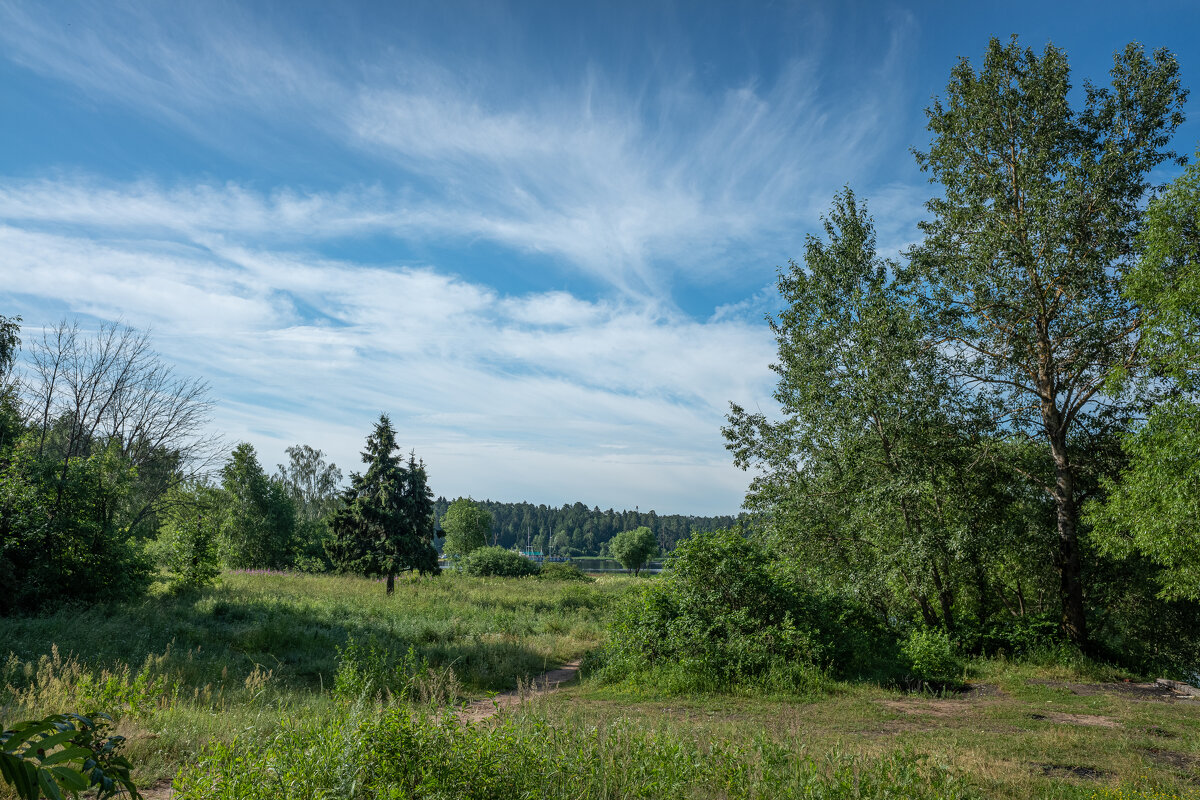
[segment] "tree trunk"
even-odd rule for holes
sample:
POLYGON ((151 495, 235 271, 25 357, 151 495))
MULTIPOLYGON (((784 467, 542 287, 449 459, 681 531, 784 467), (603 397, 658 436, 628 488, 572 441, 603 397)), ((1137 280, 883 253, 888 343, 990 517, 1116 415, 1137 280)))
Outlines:
POLYGON ((944 629, 951 636, 955 636, 955 629, 952 604, 953 606, 952 594, 948 587, 943 584, 940 571, 935 562, 932 566, 934 582, 942 612, 944 629))
POLYGON ((394 593, 395 573, 390 571, 387 576, 386 587, 386 594, 389 596, 394 593))
POLYGON ((1085 649, 1088 644, 1086 617, 1084 609, 1082 575, 1078 536, 1078 509, 1075 495, 1074 472, 1067 450, 1065 432, 1061 427, 1059 414, 1052 408, 1048 413, 1044 411, 1044 417, 1055 426, 1048 426, 1051 453, 1055 467, 1055 484, 1053 494, 1056 510, 1058 541, 1057 567, 1060 574, 1060 594, 1062 606, 1061 631, 1073 643, 1085 649))
POLYGON ((931 606, 927 598, 923 595, 918 595, 910 591, 910 596, 916 600, 926 625, 931 628, 935 628, 939 625, 940 621, 931 606))

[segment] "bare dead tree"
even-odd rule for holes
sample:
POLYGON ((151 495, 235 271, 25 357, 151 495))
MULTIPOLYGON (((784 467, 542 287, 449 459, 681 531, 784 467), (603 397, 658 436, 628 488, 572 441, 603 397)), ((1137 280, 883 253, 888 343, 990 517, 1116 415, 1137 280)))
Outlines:
POLYGON ((116 446, 124 459, 139 470, 139 489, 130 524, 135 524, 146 516, 174 484, 201 476, 211 469, 218 452, 218 440, 206 431, 212 405, 206 381, 179 376, 152 348, 149 334, 124 324, 105 323, 91 336, 81 331, 77 322, 63 322, 45 331, 29 346, 23 391, 25 424, 36 431, 38 457, 59 459, 64 477, 72 458, 85 457, 103 447, 116 446))

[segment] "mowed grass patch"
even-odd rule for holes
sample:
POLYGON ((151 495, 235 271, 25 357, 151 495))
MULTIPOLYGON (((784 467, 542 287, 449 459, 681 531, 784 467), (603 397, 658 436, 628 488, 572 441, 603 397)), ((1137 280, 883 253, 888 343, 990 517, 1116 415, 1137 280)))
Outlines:
POLYGON ((916 757, 966 779, 980 796, 1003 798, 1200 798, 1200 701, 1176 700, 1124 680, 1096 682, 1094 665, 1075 670, 1060 665, 1048 668, 987 660, 972 665, 973 680, 965 692, 911 693, 885 689, 866 683, 831 683, 826 693, 812 697, 711 695, 655 697, 646 691, 585 682, 542 701, 539 713, 567 724, 603 730, 607 725, 632 723, 638 727, 704 743, 769 741, 796 760, 835 752, 859 764, 889 763, 916 757))

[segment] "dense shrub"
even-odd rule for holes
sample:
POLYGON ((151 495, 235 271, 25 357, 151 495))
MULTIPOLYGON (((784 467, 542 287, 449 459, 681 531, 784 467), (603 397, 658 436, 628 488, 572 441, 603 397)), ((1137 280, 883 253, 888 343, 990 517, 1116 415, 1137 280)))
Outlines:
POLYGON ((1167 675, 1190 683, 1200 666, 1200 602, 1185 599, 1167 600, 1146 590, 1157 581, 1158 567, 1139 555, 1122 559, 1100 559, 1092 568, 1098 574, 1097 587, 1090 598, 1093 651, 1088 654, 1102 661, 1117 664, 1148 677, 1167 675))
POLYGON ((542 565, 538 577, 543 580, 568 581, 593 581, 594 579, 585 574, 577 565, 571 563, 557 562, 550 562, 542 565))
POLYGON ((720 689, 739 684, 754 684, 787 691, 808 691, 820 685, 825 674, 854 675, 895 671, 895 642, 870 614, 843 599, 808 591, 779 571, 762 547, 733 530, 695 535, 675 549, 662 576, 619 606, 614 613, 609 643, 587 665, 603 679, 622 680, 649 671, 657 673, 659 687, 670 690, 720 689))
POLYGON ((85 605, 137 597, 149 586, 151 566, 141 547, 130 539, 123 511, 129 503, 138 473, 113 444, 85 456, 56 460, 38 455, 35 438, 27 436, 0 463, 0 615, 41 610, 74 601, 85 605))
POLYGON ((462 559, 461 566, 463 572, 469 575, 479 577, 523 577, 537 574, 539 570, 538 564, 513 551, 497 546, 489 546, 475 549, 462 559))
POLYGON ((909 663, 911 675, 920 682, 940 687, 959 685, 963 674, 964 663, 947 633, 941 629, 915 628, 910 634, 902 647, 902 653, 909 663))

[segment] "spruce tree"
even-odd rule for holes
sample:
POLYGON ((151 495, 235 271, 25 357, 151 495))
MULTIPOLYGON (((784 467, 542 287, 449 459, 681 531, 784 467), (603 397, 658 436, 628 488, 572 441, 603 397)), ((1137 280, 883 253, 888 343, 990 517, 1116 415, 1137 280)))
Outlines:
POLYGON ((382 575, 387 577, 387 594, 393 594, 395 577, 399 572, 416 569, 425 574, 438 574, 437 554, 432 545, 433 527, 432 495, 428 488, 424 466, 411 455, 407 465, 398 457, 395 432, 388 417, 384 413, 368 438, 362 458, 367 467, 364 473, 351 473, 351 485, 342 494, 343 503, 332 519, 333 539, 326 551, 338 570, 365 575, 382 575))

